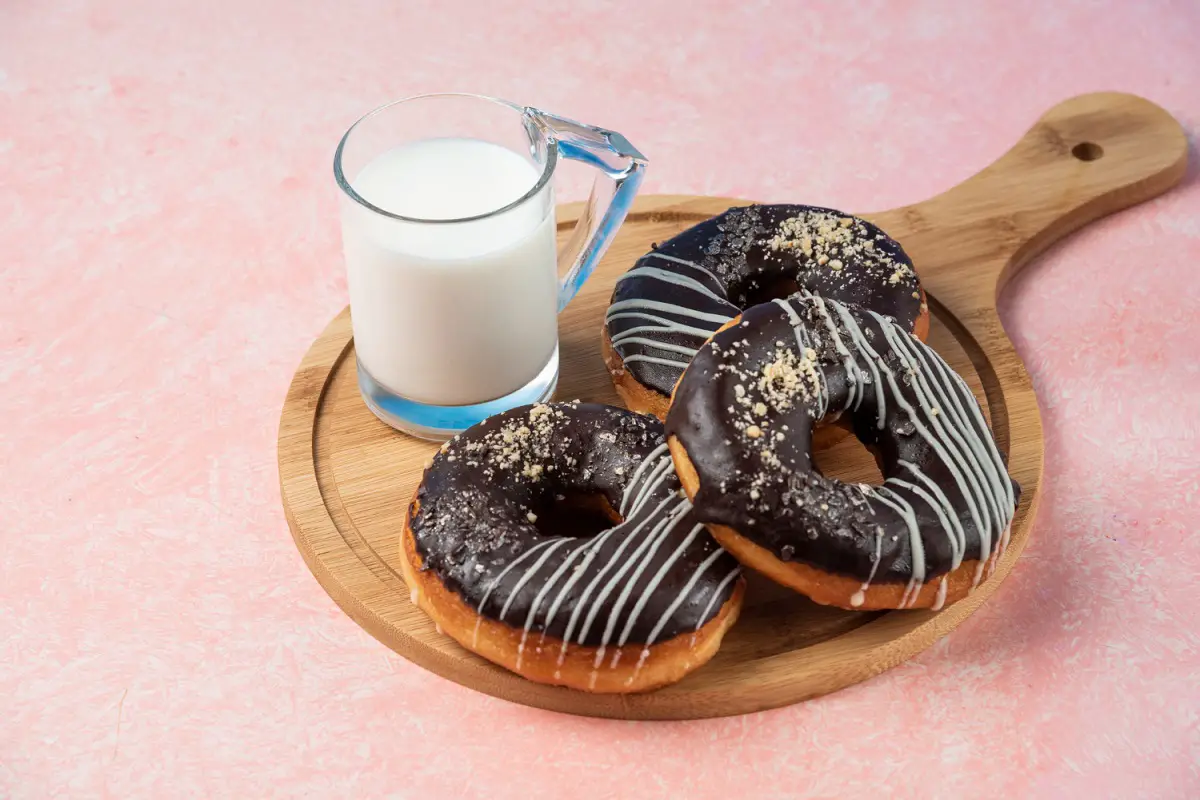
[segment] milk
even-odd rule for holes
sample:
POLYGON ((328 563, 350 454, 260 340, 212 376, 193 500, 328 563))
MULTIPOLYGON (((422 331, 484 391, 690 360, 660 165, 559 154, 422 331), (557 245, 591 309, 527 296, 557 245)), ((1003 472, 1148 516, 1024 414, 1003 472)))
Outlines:
MULTIPOLYGON (((375 381, 401 397, 431 405, 467 405, 498 398, 525 386, 545 367, 557 348, 557 275, 553 192, 549 184, 536 196, 505 213, 470 222, 434 224, 406 222, 385 217, 349 200, 343 203, 343 236, 357 358, 375 381)), ((499 145, 475 139, 442 138, 414 141, 379 154, 349 180, 355 192, 371 204, 395 214, 429 220, 451 220, 491 213, 522 197, 538 182, 540 170, 520 155, 499 145)))

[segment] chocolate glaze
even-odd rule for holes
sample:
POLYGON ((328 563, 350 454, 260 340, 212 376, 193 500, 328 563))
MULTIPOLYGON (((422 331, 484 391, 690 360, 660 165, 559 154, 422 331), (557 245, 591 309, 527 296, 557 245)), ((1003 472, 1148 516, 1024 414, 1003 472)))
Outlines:
POLYGON ((804 290, 894 317, 909 332, 922 311, 918 281, 911 262, 899 244, 870 222, 834 210, 800 205, 753 205, 732 209, 688 229, 644 255, 615 285, 605 327, 628 372, 641 384, 668 396, 695 351, 722 324, 750 305, 804 290))
POLYGON ((909 581, 910 589, 950 571, 964 561, 978 560, 977 581, 989 556, 1004 546, 1020 489, 1010 478, 975 399, 965 382, 932 350, 884 316, 810 295, 798 295, 749 308, 739 323, 717 335, 697 354, 678 387, 665 426, 685 448, 700 477, 694 512, 702 522, 727 525, 784 561, 795 561, 868 583, 909 581), (823 477, 811 461, 811 434, 816 421, 841 412, 852 424, 856 436, 875 453, 886 482, 877 488, 823 477))
POLYGON ((692 516, 690 503, 683 498, 658 420, 599 404, 557 403, 521 407, 493 417, 452 439, 437 453, 417 492, 419 507, 410 524, 423 565, 481 615, 519 628, 586 646, 650 645, 695 630, 714 617, 732 594, 740 567, 692 516), (625 520, 593 537, 574 538, 547 534, 538 528, 537 518, 566 496, 602 496, 625 520))

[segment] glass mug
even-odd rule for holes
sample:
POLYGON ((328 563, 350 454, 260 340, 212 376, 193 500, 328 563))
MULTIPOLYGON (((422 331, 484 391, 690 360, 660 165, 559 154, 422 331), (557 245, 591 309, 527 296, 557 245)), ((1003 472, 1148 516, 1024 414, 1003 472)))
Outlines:
POLYGON ((428 94, 397 101, 367 113, 345 132, 335 154, 334 173, 341 192, 341 223, 360 391, 368 407, 387 424, 421 438, 443 439, 508 408, 550 399, 558 380, 557 316, 589 277, 626 216, 644 175, 647 161, 622 135, 494 98, 465 94, 428 94), (599 170, 586 205, 565 248, 557 251, 553 176, 560 157, 582 161, 599 170))

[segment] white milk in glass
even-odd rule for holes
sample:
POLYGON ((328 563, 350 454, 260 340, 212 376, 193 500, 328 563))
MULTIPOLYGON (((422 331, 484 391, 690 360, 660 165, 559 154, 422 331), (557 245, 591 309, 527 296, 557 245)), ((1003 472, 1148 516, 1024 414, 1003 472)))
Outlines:
MULTIPOLYGON (((557 279, 554 204, 549 184, 540 198, 532 198, 511 211, 472 222, 437 224, 410 223, 381 216, 354 203, 343 203, 343 233, 357 357, 375 381, 403 398, 434 405, 466 405, 498 398, 525 386, 546 366, 557 345, 557 279)), ((540 170, 520 155, 501 146, 475 139, 443 138, 411 142, 380 154, 355 176, 347 176, 354 190, 371 204, 398 215, 427 220, 450 220, 490 213, 522 197, 538 182, 540 170)))

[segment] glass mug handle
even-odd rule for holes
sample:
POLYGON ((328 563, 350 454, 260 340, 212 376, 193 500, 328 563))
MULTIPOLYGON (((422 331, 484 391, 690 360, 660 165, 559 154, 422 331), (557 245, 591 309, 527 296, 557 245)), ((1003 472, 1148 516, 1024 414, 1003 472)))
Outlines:
POLYGON ((647 164, 646 158, 620 133, 587 125, 526 106, 523 111, 527 131, 550 144, 556 144, 560 156, 585 163, 598 169, 590 195, 569 239, 558 255, 559 271, 567 268, 559 282, 558 307, 560 313, 576 294, 594 270, 626 216, 642 182, 647 164))

